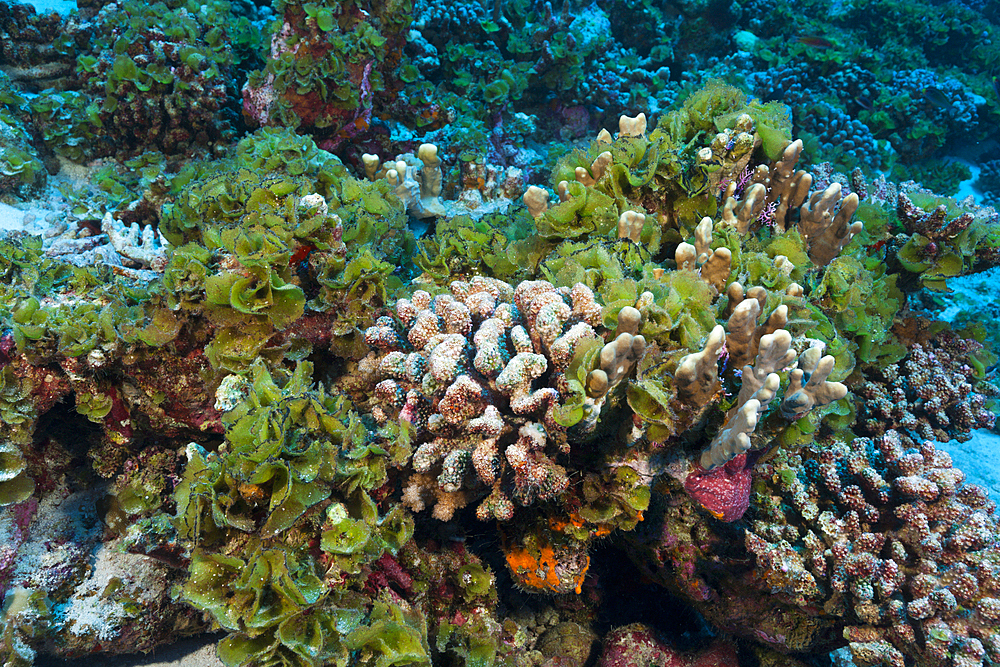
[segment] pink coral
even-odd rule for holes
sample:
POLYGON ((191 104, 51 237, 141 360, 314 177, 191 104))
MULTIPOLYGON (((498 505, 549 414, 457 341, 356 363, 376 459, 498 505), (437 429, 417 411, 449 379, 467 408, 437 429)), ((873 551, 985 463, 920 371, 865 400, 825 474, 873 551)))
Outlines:
POLYGON ((747 534, 747 548, 756 555, 759 569, 774 594, 792 597, 801 605, 824 605, 844 618, 845 632, 856 659, 868 664, 873 656, 889 665, 902 665, 907 654, 925 663, 981 664, 984 656, 995 662, 1000 656, 1000 633, 991 617, 994 597, 1000 588, 1000 551, 994 507, 980 487, 963 485, 964 475, 952 466, 951 458, 928 441, 918 446, 893 430, 874 441, 862 439, 830 448, 810 447, 785 461, 801 471, 798 475, 775 474, 784 502, 763 502, 768 509, 760 514, 747 534), (796 538, 784 527, 791 519, 785 507, 800 517, 796 538))
POLYGON ((968 358, 983 348, 978 342, 946 333, 925 344, 914 344, 908 357, 897 364, 886 366, 857 387, 856 393, 867 400, 860 404, 860 421, 867 433, 878 435, 889 429, 905 429, 925 439, 934 439, 945 442, 953 438, 968 439, 968 433, 977 428, 991 428, 996 417, 986 406, 987 394, 996 391, 991 385, 977 382, 968 358))
POLYGON ((718 519, 728 522, 739 520, 749 507, 753 460, 759 456, 759 452, 752 452, 750 456, 745 451, 723 465, 706 471, 699 466, 687 476, 683 486, 691 497, 718 519))
POLYGON ((724 631, 793 651, 828 651, 847 644, 857 664, 902 667, 907 664, 973 667, 1000 661, 1000 541, 995 506, 981 487, 965 483, 964 476, 931 441, 915 442, 894 430, 879 437, 814 443, 797 451, 782 449, 752 470, 752 509, 738 525, 706 519, 692 501, 665 496, 656 516, 649 512, 644 522, 624 537, 632 544, 629 554, 648 576, 691 602, 710 622, 724 631))
POLYGON ((478 277, 450 284, 451 294, 432 296, 419 290, 411 298, 398 300, 396 307, 398 322, 383 316, 364 335, 373 352, 361 363, 374 380, 372 415, 382 424, 396 418, 413 426, 416 446, 404 502, 414 509, 422 509, 431 496, 436 499, 435 515, 446 516, 470 500, 470 494, 488 494, 477 515, 507 520, 513 516, 512 499, 523 506, 559 497, 570 486, 566 471, 554 458, 569 453, 566 430, 555 418, 555 412, 565 398, 565 370, 579 345, 599 338, 591 322, 599 324, 602 311, 591 290, 581 283, 570 289, 557 289, 545 281, 524 282, 515 288, 495 279, 478 277), (430 479, 436 481, 436 489, 423 489, 430 479))
POLYGON ((598 662, 598 667, 644 667, 648 665, 656 665, 660 667, 739 667, 739 662, 735 648, 730 642, 719 640, 706 649, 693 655, 685 655, 667 643, 659 639, 650 627, 638 623, 615 629, 604 638, 604 647, 598 662))

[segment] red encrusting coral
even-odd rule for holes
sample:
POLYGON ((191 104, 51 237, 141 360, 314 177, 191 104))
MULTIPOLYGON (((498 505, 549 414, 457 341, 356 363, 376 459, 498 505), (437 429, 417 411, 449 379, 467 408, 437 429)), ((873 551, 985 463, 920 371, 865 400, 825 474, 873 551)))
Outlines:
POLYGON ((722 521, 731 522, 740 519, 749 507, 753 464, 759 456, 759 452, 744 452, 723 465, 706 471, 698 465, 685 479, 684 486, 689 495, 711 514, 722 521))

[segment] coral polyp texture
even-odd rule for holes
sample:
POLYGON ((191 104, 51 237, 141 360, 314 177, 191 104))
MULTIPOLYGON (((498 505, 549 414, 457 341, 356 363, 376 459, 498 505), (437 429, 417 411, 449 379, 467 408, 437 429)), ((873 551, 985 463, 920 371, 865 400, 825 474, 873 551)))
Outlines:
POLYGON ((761 510, 745 535, 747 549, 756 554, 765 586, 778 597, 794 604, 821 605, 827 612, 852 620, 843 631, 855 660, 861 664, 905 665, 907 654, 924 664, 981 664, 1000 660, 1000 632, 997 625, 996 596, 1000 588, 995 504, 980 486, 965 483, 965 474, 952 466, 951 458, 928 441, 914 441, 892 430, 873 440, 863 438, 824 449, 804 447, 797 462, 782 456, 771 463, 776 481, 761 488, 761 510), (796 512, 805 520, 804 531, 794 538, 783 526, 785 512, 796 512), (875 528, 889 524, 890 530, 875 528))
POLYGON ((978 178, 995 195, 986 128, 996 127, 997 15, 988 2, 841 3, 834 7, 772 3, 483 3, 169 0, 146 5, 126 0, 62 17, 0 2, 0 445, 0 665, 18 667, 155 649, 200 634, 227 667, 798 665, 854 664, 860 667, 995 667, 1000 664, 1000 528, 983 471, 960 460, 954 440, 987 450, 997 410, 995 307, 961 313, 971 275, 1000 265, 1000 219, 986 201, 955 192, 973 169, 938 152, 946 146, 983 165, 978 178))
POLYGON ((902 427, 917 433, 924 439, 936 439, 946 443, 950 437, 968 438, 968 432, 977 428, 989 428, 994 425, 996 415, 986 407, 988 396, 975 391, 976 382, 974 365, 982 348, 975 340, 963 339, 943 333, 937 340, 914 344, 911 353, 906 360, 881 369, 881 377, 875 377, 858 386, 858 392, 864 399, 861 425, 878 435, 888 429, 902 427))
POLYGON ((573 359, 604 343, 593 327, 600 326, 602 309, 591 290, 581 283, 559 291, 546 281, 524 281, 515 288, 495 279, 479 277, 450 283, 451 294, 432 297, 422 289, 396 303, 397 323, 387 316, 366 332, 365 341, 380 351, 362 361, 363 371, 373 376, 374 416, 379 423, 398 419, 414 430, 412 466, 414 473, 403 493, 404 504, 421 511, 433 497, 435 518, 447 520, 482 489, 489 493, 475 512, 480 519, 511 520, 516 507, 557 499, 570 485, 565 468, 556 462, 557 454, 570 455, 569 427, 573 427, 575 402, 590 416, 598 413, 609 386, 608 371, 618 380, 641 355, 642 338, 626 331, 601 356, 606 369, 595 370, 602 376, 594 397, 582 400, 581 387, 572 387, 566 374, 573 359), (548 386, 537 386, 544 375, 548 386), (467 475, 474 483, 465 485, 467 475))

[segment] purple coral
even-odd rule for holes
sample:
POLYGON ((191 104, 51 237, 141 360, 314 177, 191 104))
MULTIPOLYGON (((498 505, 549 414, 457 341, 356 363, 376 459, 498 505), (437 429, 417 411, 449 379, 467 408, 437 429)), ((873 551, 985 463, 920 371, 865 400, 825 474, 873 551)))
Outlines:
POLYGON ((976 391, 974 371, 967 358, 982 348, 981 344, 952 334, 942 334, 933 342, 914 344, 908 357, 897 364, 884 367, 856 388, 856 393, 865 399, 860 405, 860 423, 868 433, 879 435, 889 429, 906 429, 924 439, 935 439, 945 443, 952 438, 967 439, 970 431, 979 428, 992 428, 996 416, 986 408, 987 395, 980 391, 989 385, 982 385, 976 391))

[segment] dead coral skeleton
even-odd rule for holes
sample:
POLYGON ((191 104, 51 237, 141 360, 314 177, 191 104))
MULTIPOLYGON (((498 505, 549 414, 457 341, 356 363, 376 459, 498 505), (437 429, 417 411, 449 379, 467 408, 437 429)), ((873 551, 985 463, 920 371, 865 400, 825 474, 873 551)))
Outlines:
POLYGON ((159 231, 148 225, 141 227, 137 222, 128 225, 114 218, 109 211, 103 218, 101 228, 103 233, 107 235, 115 251, 124 257, 137 263, 143 268, 147 268, 161 273, 167 264, 167 251, 169 244, 159 231))

